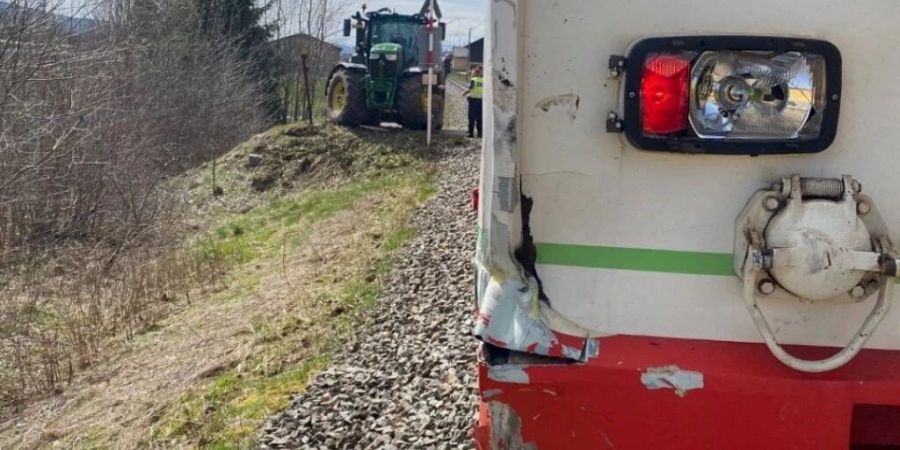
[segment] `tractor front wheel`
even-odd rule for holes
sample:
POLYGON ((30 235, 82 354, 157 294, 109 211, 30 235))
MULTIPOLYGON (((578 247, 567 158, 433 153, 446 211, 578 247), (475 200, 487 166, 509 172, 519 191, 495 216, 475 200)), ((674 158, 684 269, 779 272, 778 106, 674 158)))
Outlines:
POLYGON ((366 106, 365 91, 363 83, 364 75, 356 72, 338 68, 332 75, 327 86, 327 106, 326 110, 327 118, 333 123, 348 126, 356 126, 367 121, 371 114, 366 106))
MULTIPOLYGON (((401 123, 404 127, 412 129, 424 129, 427 125, 427 86, 421 83, 421 77, 413 76, 402 80, 400 85, 398 103, 398 111, 401 123)), ((444 99, 443 90, 435 86, 432 93, 432 121, 434 130, 441 130, 443 123, 444 99)))

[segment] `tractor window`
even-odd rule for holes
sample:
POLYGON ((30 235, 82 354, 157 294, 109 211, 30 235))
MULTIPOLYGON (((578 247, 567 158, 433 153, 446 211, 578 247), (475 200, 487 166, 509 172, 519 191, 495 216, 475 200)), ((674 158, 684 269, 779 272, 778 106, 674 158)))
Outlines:
POLYGON ((383 22, 374 24, 372 39, 372 44, 387 43, 394 43, 402 46, 406 66, 415 59, 417 54, 417 25, 413 23, 395 22, 383 22))

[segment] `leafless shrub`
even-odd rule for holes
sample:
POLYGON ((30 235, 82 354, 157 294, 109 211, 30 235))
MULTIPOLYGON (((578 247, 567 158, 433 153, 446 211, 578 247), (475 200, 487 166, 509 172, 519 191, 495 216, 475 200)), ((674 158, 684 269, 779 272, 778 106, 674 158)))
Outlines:
POLYGON ((330 43, 338 38, 341 33, 342 20, 354 3, 350 0, 300 0, 284 3, 280 0, 274 0, 272 9, 279 29, 291 34, 275 40, 276 74, 279 79, 279 95, 284 105, 285 119, 300 120, 303 110, 302 106, 305 102, 306 90, 302 75, 300 54, 306 54, 309 74, 309 88, 313 98, 321 97, 325 88, 324 84, 331 70, 340 57, 340 49, 330 43))
POLYGON ((93 363, 105 336, 135 333, 166 312, 172 302, 188 300, 191 290, 208 282, 219 269, 216 264, 170 243, 175 232, 168 225, 179 206, 167 188, 168 178, 201 161, 208 160, 260 129, 266 121, 260 84, 251 74, 256 66, 225 36, 216 39, 198 32, 190 1, 112 0, 94 12, 94 26, 83 30, 56 13, 60 5, 40 0, 15 0, 7 6, 0 4, 0 411, 33 395, 55 391, 72 379, 74 372, 93 363))

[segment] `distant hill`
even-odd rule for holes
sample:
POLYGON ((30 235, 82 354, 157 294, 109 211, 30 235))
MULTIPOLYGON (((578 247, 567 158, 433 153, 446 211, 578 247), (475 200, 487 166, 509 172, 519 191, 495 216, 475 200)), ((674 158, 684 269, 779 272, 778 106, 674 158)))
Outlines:
MULTIPOLYGON (((65 30, 73 34, 79 34, 87 32, 99 27, 101 22, 94 19, 83 17, 74 17, 53 13, 54 20, 59 24, 63 25, 65 30)), ((17 8, 21 10, 29 10, 35 13, 40 13, 39 9, 27 8, 5 1, 0 0, 0 11, 17 8)))

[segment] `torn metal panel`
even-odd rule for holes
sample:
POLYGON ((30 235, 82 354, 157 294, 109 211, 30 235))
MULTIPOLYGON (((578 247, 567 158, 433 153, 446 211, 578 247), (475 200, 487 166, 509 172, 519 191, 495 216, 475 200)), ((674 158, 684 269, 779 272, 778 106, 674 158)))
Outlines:
MULTIPOLYGON (((486 342, 499 347, 541 355, 578 360, 584 360, 597 355, 599 346, 597 339, 589 337, 586 333, 574 336, 552 330, 547 324, 543 311, 550 308, 538 300, 538 288, 535 278, 527 278, 527 282, 522 282, 523 275, 519 273, 509 276, 499 273, 489 277, 480 299, 480 309, 475 331, 475 335, 486 342)), ((480 272, 488 272, 483 267, 480 272)))
MULTIPOLYGON (((511 257, 511 249, 519 244, 520 229, 517 160, 517 93, 515 85, 517 58, 516 30, 511 36, 488 36, 486 62, 485 103, 492 106, 485 109, 485 122, 491 125, 485 127, 484 146, 482 154, 482 175, 479 190, 482 194, 479 223, 482 234, 477 251, 477 260, 492 273, 500 272, 512 275, 520 270, 511 257)), ((517 11, 517 1, 510 0, 492 5, 492 20, 507 23, 515 23, 517 11)))
MULTIPOLYGON (((517 51, 515 33, 512 36, 487 36, 485 66, 485 103, 491 107, 485 109, 485 120, 490 126, 485 127, 484 146, 482 156, 482 173, 480 191, 482 195, 479 222, 485 233, 484 246, 479 248, 479 259, 490 261, 491 240, 499 234, 515 236, 514 230, 518 197, 511 195, 512 187, 519 183, 516 168, 516 138, 517 94, 515 86, 499 82, 500 78, 515 77, 515 72, 510 73, 505 67, 517 67, 516 60, 517 51), (503 203, 503 209, 494 207, 494 202, 503 203), (497 222, 503 226, 496 228, 492 225, 497 222)), ((492 6, 492 19, 496 21, 514 22, 518 3, 511 0, 492 6)), ((501 257, 497 257, 497 264, 504 265, 501 257)))
MULTIPOLYGON (((527 275, 513 252, 523 244, 523 229, 519 166, 517 117, 519 112, 517 85, 519 51, 517 21, 518 1, 508 0, 491 5, 491 19, 496 27, 511 31, 503 34, 491 33, 487 36, 486 78, 485 102, 492 107, 485 109, 485 122, 492 125, 486 128, 482 160, 481 201, 476 266, 478 271, 479 319, 474 333, 484 341, 503 348, 549 356, 579 360, 596 353, 597 343, 588 344, 588 333, 574 326, 566 328, 564 333, 553 331, 547 324, 546 317, 554 317, 548 305, 539 299, 539 286, 535 277, 527 275)), ((571 100, 577 109, 578 99, 571 100)), ((559 105, 565 104, 566 100, 561 98, 559 105)))
POLYGON ((599 356, 600 347, 600 343, 598 339, 587 339, 586 344, 584 350, 584 359, 594 358, 599 356))
MULTIPOLYGON (((545 355, 557 342, 553 333, 538 317, 531 315, 537 301, 537 286, 533 281, 531 285, 522 282, 517 274, 511 277, 499 275, 490 278, 480 301, 479 319, 476 325, 475 335, 496 346, 524 351, 530 349, 545 355)), ((580 353, 580 348, 571 350, 580 353)))
POLYGON ((660 367, 651 367, 641 374, 640 380, 649 390, 666 389, 673 389, 678 397, 685 397, 688 391, 696 389, 701 389, 704 387, 703 374, 695 371, 681 370, 677 365, 669 365, 660 367))
POLYGON ((496 193, 498 197, 500 210, 506 212, 511 212, 516 205, 519 198, 518 189, 518 182, 516 179, 508 177, 497 177, 497 189, 496 193))

